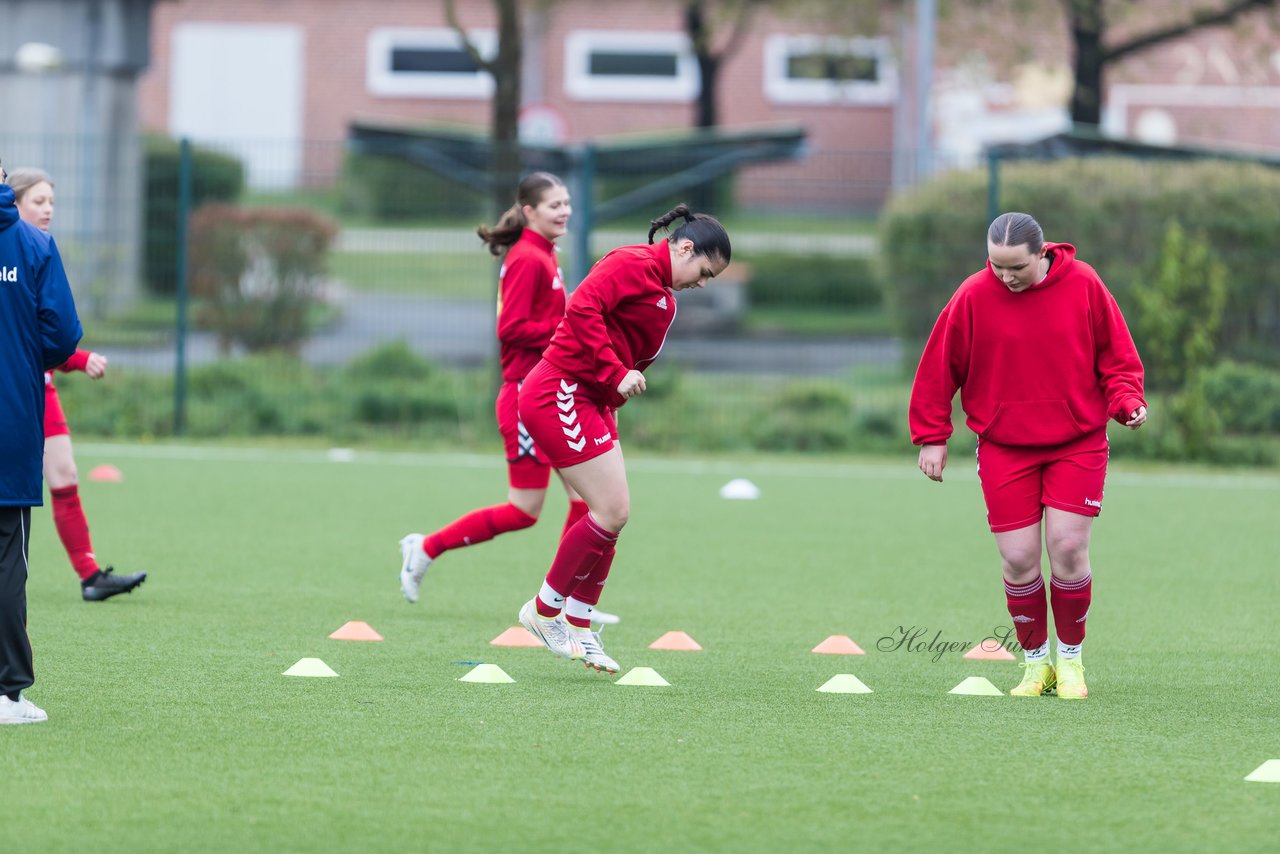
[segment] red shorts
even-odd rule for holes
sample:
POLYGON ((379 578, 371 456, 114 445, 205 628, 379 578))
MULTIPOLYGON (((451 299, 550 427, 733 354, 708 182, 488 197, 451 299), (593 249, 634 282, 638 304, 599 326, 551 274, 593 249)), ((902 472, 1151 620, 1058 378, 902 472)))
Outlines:
POLYGON ((610 450, 618 439, 614 409, 587 396, 585 386, 543 359, 526 377, 521 386, 519 396, 519 411, 521 419, 541 451, 555 468, 564 468, 585 462, 610 450))
POLYGON ((499 392, 495 404, 495 413, 498 427, 504 443, 508 467, 509 485, 516 489, 547 489, 550 479, 550 466, 540 455, 537 447, 520 419, 518 411, 518 397, 520 384, 516 382, 505 382, 499 392))
POLYGON ((45 385, 44 438, 61 435, 69 435, 70 431, 59 397, 51 377, 46 373, 45 385))
POLYGON ((1012 531, 1038 523, 1046 506, 1094 518, 1101 512, 1109 448, 1106 433, 1104 429, 1060 445, 1045 447, 1009 446, 979 439, 977 450, 978 471, 988 511, 989 527, 994 532, 1012 531))

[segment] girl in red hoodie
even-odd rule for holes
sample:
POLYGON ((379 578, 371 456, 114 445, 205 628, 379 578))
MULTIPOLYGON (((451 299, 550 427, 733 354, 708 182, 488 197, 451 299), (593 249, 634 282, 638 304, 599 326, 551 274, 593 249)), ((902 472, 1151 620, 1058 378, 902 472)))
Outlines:
POLYGON ((593 268, 573 294, 564 317, 539 362, 526 377, 519 393, 519 413, 531 436, 565 480, 585 501, 590 511, 565 533, 539 593, 521 608, 519 621, 552 651, 603 672, 616 673, 620 667, 601 647, 599 635, 590 631, 590 623, 613 560, 617 538, 629 516, 629 489, 613 411, 647 389, 643 372, 657 357, 676 313, 676 291, 703 286, 727 267, 732 253, 728 235, 719 221, 681 205, 650 223, 649 245, 620 247, 607 254, 593 268), (681 223, 667 239, 654 245, 654 234, 680 219, 681 223))
POLYGON ((1008 608, 1026 658, 1024 676, 1011 695, 1036 697, 1055 688, 1060 699, 1083 699, 1087 694, 1080 654, 1091 597, 1091 573, 1088 550, 1092 521, 1101 511, 1108 452, 1106 425, 1110 419, 1135 430, 1147 420, 1142 364, 1121 312, 1097 272, 1076 257, 1073 245, 1045 243, 1040 225, 1028 213, 1004 213, 988 227, 988 266, 964 281, 943 310, 927 342, 913 384, 909 414, 912 442, 920 447, 918 466, 928 478, 941 482, 952 428, 951 401, 958 389, 967 424, 978 436, 978 469, 991 527, 1001 556, 1008 608), (1050 664, 1045 590, 1041 567, 1041 518, 1051 571, 1050 596, 1058 642, 1056 669, 1050 664))
MULTIPOLYGON (((497 326, 503 382, 495 404, 496 421, 506 449, 509 486, 506 503, 473 510, 430 534, 409 534, 400 541, 402 556, 400 582, 403 595, 411 603, 417 602, 423 578, 430 564, 446 551, 482 543, 504 533, 528 528, 538 521, 545 499, 552 469, 520 421, 517 410, 518 386, 538 360, 565 312, 566 297, 555 241, 565 234, 572 211, 568 190, 560 178, 548 172, 534 172, 525 177, 517 187, 516 202, 493 227, 479 227, 477 233, 493 255, 502 257, 497 308, 497 326)), ((569 505, 564 531, 587 513, 587 506, 566 482, 569 505)), ((602 613, 595 616, 598 621, 616 621, 616 617, 602 613)))

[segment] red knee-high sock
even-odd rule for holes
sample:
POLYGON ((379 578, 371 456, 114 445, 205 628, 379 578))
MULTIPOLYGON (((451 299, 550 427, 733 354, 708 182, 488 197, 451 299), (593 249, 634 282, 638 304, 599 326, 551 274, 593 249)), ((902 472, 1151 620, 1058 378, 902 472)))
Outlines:
POLYGON ((1032 583, 1020 586, 1012 585, 1006 580, 1004 584, 1005 588, 1008 610, 1013 620, 1018 640, 1024 650, 1032 651, 1038 649, 1046 643, 1048 638, 1047 616, 1048 608, 1042 577, 1037 577, 1032 583))
POLYGON ((85 580, 99 570, 91 543, 88 525, 78 494, 78 486, 74 484, 67 487, 51 490, 52 510, 55 526, 73 567, 81 580, 85 580))
POLYGON ((1051 576, 1050 595, 1056 633, 1060 642, 1070 646, 1076 646, 1083 642, 1085 634, 1085 624, 1091 601, 1091 573, 1081 579, 1069 582, 1060 580, 1055 576, 1051 576))
POLYGON ((609 544, 587 577, 577 582, 569 598, 583 604, 587 608, 575 609, 571 600, 566 609, 566 619, 570 624, 583 628, 590 628, 590 615, 600 598, 616 552, 616 539, 614 543, 609 544))
MULTIPOLYGON (((604 554, 612 549, 618 536, 600 526, 591 515, 587 514, 564 535, 545 580, 546 585, 566 598, 574 591, 579 582, 588 579, 604 554)), ((555 616, 562 609, 562 603, 547 603, 539 596, 536 606, 540 614, 545 617, 555 616)))
POLYGON ((579 500, 570 501, 565 521, 561 535, 562 540, 572 526, 578 522, 588 511, 588 507, 585 501, 579 500))
POLYGON ((529 527, 536 523, 537 518, 526 513, 511 503, 474 510, 424 539, 424 551, 432 560, 446 551, 487 541, 501 534, 529 527))

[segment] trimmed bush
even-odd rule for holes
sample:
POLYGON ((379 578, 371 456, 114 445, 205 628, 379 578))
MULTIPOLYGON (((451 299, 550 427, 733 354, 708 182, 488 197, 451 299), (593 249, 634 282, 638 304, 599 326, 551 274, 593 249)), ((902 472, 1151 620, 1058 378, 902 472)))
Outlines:
POLYGON ((339 204, 341 212, 370 220, 391 222, 422 219, 447 218, 475 219, 477 223, 486 218, 488 201, 483 192, 467 188, 439 176, 429 170, 416 167, 394 158, 375 155, 348 153, 344 159, 339 204))
POLYGON ((209 205, 198 209, 191 219, 191 293, 204 300, 198 316, 205 326, 217 332, 223 353, 238 343, 250 352, 275 349, 295 352, 309 334, 310 307, 318 300, 330 245, 337 233, 336 222, 305 209, 249 209, 223 205, 209 205))
MULTIPOLYGON (((143 275, 148 290, 155 295, 171 295, 176 293, 180 160, 179 142, 165 137, 148 136, 144 146, 144 218, 143 275)), ((193 145, 191 150, 192 162, 192 193, 191 204, 193 209, 209 202, 232 202, 239 197, 244 187, 244 167, 236 158, 193 145)))
POLYGON ((882 303, 882 293, 875 274, 873 258, 838 257, 823 255, 753 255, 750 259, 751 274, 748 286, 749 304, 753 306, 772 307, 817 308, 835 311, 874 308, 882 303))

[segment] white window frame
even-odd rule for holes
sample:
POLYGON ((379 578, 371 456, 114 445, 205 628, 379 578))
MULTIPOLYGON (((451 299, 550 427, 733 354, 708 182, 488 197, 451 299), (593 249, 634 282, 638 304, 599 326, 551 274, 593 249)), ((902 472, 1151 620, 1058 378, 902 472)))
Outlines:
POLYGON ((764 88, 767 99, 776 104, 877 105, 893 103, 898 91, 898 76, 888 39, 879 37, 840 38, 811 35, 774 34, 766 38, 764 49, 764 88), (877 61, 877 81, 872 81, 799 80, 788 77, 788 61, 793 55, 822 50, 871 58, 877 61))
MULTIPOLYGON (((370 93, 379 96, 400 97, 464 99, 484 99, 492 97, 494 86, 492 75, 482 70, 469 74, 433 72, 392 72, 391 63, 394 50, 407 48, 448 49, 463 49, 463 41, 453 28, 378 28, 371 31, 367 39, 366 84, 370 93)), ((486 59, 496 56, 497 34, 493 29, 468 30, 468 37, 486 59)))
POLYGON ((644 32, 597 30, 575 30, 566 35, 564 60, 566 93, 578 101, 629 101, 690 102, 697 96, 700 78, 688 37, 681 32, 644 32), (647 76, 593 76, 588 72, 591 54, 612 51, 620 53, 638 51, 669 52, 676 57, 676 77, 657 79, 647 76))

